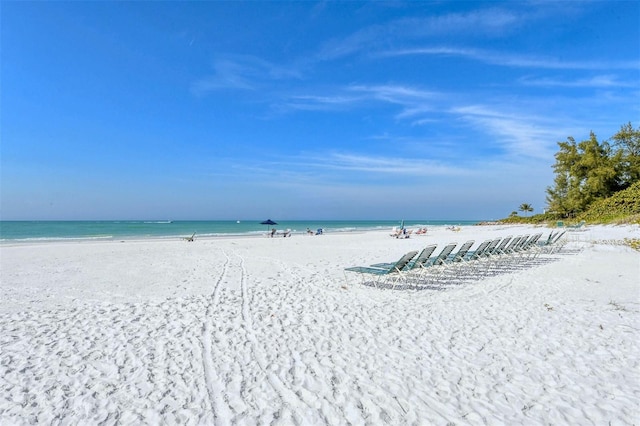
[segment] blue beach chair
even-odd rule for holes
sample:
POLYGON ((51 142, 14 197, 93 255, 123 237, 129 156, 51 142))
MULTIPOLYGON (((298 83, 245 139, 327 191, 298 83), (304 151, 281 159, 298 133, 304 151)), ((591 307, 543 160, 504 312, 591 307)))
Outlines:
POLYGON ((412 259, 417 255, 418 251, 411 251, 402 256, 397 262, 393 263, 388 267, 379 268, 370 266, 368 267, 361 266, 345 268, 345 271, 354 272, 360 274, 364 285, 366 275, 368 275, 378 278, 373 281, 377 289, 378 285, 378 282, 389 280, 393 280, 395 288, 395 283, 399 278, 412 259))

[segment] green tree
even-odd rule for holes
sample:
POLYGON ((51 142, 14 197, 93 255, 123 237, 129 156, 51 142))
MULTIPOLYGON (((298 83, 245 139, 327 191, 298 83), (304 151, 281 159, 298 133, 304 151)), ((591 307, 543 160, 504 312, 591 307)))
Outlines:
POLYGON ((578 143, 570 136, 567 141, 558 143, 560 150, 555 155, 556 161, 553 167, 555 173, 554 186, 547 189, 547 200, 550 211, 565 217, 572 216, 583 211, 594 201, 611 195, 620 189, 620 152, 614 153, 610 146, 607 142, 599 142, 592 131, 589 139, 578 143))
POLYGON ((575 181, 576 179, 572 176, 572 172, 579 160, 577 145, 573 137, 568 137, 566 142, 558 142, 559 150, 555 155, 556 161, 553 167, 555 175, 554 182, 554 187, 547 187, 547 202, 549 206, 549 210, 564 217, 569 215, 576 209, 571 196, 576 192, 571 190, 576 187, 575 181))
POLYGON ((526 217, 526 213, 535 211, 534 210, 533 208, 530 204, 526 203, 524 203, 519 206, 519 210, 525 213, 525 215, 526 217))
POLYGON ((618 182, 620 189, 625 189, 636 182, 640 181, 640 127, 634 129, 630 122, 620 127, 620 131, 615 134, 612 138, 612 146, 618 150, 619 159, 617 164, 619 176, 618 182))

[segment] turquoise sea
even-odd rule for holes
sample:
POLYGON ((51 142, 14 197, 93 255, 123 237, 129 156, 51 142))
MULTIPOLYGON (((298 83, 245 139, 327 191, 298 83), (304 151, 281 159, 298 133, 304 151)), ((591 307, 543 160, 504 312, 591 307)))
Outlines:
MULTIPOLYGON (((264 234, 273 227, 279 230, 291 229, 293 234, 304 234, 308 228, 315 232, 321 227, 325 233, 352 232, 381 229, 389 229, 401 226, 402 220, 356 221, 300 220, 290 221, 276 221, 277 225, 270 226, 262 225, 260 220, 232 221, 141 221, 0 221, 0 242, 79 240, 107 240, 151 238, 174 238, 190 236, 195 232, 197 237, 255 235, 264 234)), ((461 221, 405 220, 404 225, 409 228, 455 225, 471 225, 480 221, 461 221)))

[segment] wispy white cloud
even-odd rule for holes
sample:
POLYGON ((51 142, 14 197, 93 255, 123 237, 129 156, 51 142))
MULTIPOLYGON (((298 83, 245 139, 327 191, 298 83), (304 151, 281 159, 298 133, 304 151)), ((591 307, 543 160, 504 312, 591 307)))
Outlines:
POLYGON ((314 162, 314 166, 328 169, 344 171, 413 176, 442 176, 461 175, 468 174, 468 170, 457 166, 444 164, 436 160, 421 158, 385 157, 360 154, 346 153, 333 153, 317 158, 314 162))
POLYGON ((454 107, 449 111, 480 129, 485 134, 492 135, 495 139, 495 143, 511 155, 518 157, 523 156, 544 159, 551 158, 558 131, 557 126, 552 126, 546 118, 527 114, 506 113, 483 105, 472 105, 468 106, 454 107))
MULTIPOLYGON (((268 159, 263 158, 245 159, 241 162, 229 159, 225 160, 227 173, 237 173, 244 178, 251 176, 257 177, 261 180, 282 179, 308 183, 315 182, 327 182, 352 181, 355 176, 364 180, 371 179, 376 177, 389 179, 395 177, 409 178, 466 176, 472 173, 475 168, 463 162, 449 163, 436 158, 396 155, 392 156, 374 155, 356 151, 348 152, 336 152, 316 151, 303 153, 293 156, 284 156, 268 159)), ((219 175, 221 171, 216 167, 215 175, 219 175)))
POLYGON ((478 35, 489 35, 494 36, 508 32, 517 27, 527 20, 526 15, 514 11, 496 7, 477 10, 462 13, 451 13, 423 18, 409 18, 396 21, 391 24, 394 29, 403 29, 405 33, 415 37, 425 37, 429 36, 471 34, 478 35))
POLYGON ((372 101, 377 102, 389 103, 404 106, 403 110, 395 117, 399 119, 405 119, 414 117, 429 110, 429 102, 441 96, 439 92, 425 90, 415 87, 399 85, 351 85, 335 89, 333 94, 325 95, 306 94, 302 95, 291 95, 273 108, 279 109, 298 110, 334 111, 370 105, 372 101))
POLYGON ((245 66, 233 61, 218 61, 214 66, 214 74, 203 78, 193 83, 191 88, 194 93, 198 95, 203 95, 209 92, 222 89, 242 89, 247 90, 254 89, 254 84, 247 77, 251 70, 245 66))
POLYGON ((337 94, 335 95, 293 95, 289 97, 282 103, 277 106, 278 109, 315 111, 332 111, 344 109, 363 100, 362 96, 349 96, 345 94, 337 94))
POLYGON ((226 89, 256 90, 269 81, 291 79, 298 79, 301 77, 300 73, 297 69, 284 67, 275 64, 253 56, 236 56, 238 55, 217 60, 213 66, 213 74, 202 78, 194 82, 191 87, 192 92, 197 95, 203 95, 213 91, 226 89))
POLYGON ((353 85, 348 87, 349 91, 357 92, 365 94, 369 97, 376 99, 393 103, 402 104, 413 103, 419 101, 423 101, 433 99, 439 95, 437 92, 425 90, 407 85, 353 85))
POLYGON ((523 16, 512 11, 498 8, 492 8, 464 13, 450 13, 420 18, 406 18, 391 21, 387 23, 369 26, 342 38, 336 38, 324 44, 317 55, 318 60, 332 60, 363 52, 371 53, 391 44, 429 37, 447 35, 478 34, 485 34, 494 35, 503 33, 517 27, 523 21, 523 16))
POLYGON ((443 96, 441 92, 427 90, 420 88, 403 85, 356 85, 350 86, 347 90, 359 93, 368 99, 378 101, 390 103, 402 106, 402 110, 394 116, 396 120, 412 120, 411 125, 420 125, 429 122, 424 116, 429 113, 433 112, 438 102, 443 96))
POLYGON ((445 46, 431 46, 429 47, 389 50, 379 53, 380 56, 392 57, 397 56, 420 55, 453 56, 462 57, 489 64, 509 67, 526 68, 557 69, 577 69, 590 70, 613 69, 640 69, 640 61, 635 60, 625 61, 569 61, 551 57, 531 56, 480 49, 472 48, 465 48, 445 46))
MULTIPOLYGON (((408 85, 352 85, 341 89, 344 94, 327 97, 319 96, 298 97, 301 101, 299 108, 318 109, 358 108, 369 107, 375 102, 397 105, 399 111, 392 116, 397 121, 407 122, 412 126, 432 125, 439 126, 444 120, 461 125, 471 125, 477 132, 474 143, 481 143, 472 148, 496 158, 524 157, 542 159, 552 158, 555 142, 572 133, 569 128, 559 129, 557 120, 545 99, 538 99, 515 103, 513 99, 492 99, 487 104, 468 104, 462 94, 438 92, 408 85), (499 105, 511 105, 508 111, 499 105), (531 111, 550 111, 541 113, 531 111)), ((427 169, 434 173, 451 172, 450 165, 438 160, 403 160, 354 155, 333 155, 318 158, 317 164, 337 169, 418 174, 424 174, 427 169), (327 158, 333 159, 331 163, 326 162, 327 158)), ((389 144, 393 146, 405 146, 408 142, 401 137, 389 138, 389 144)), ((431 149, 434 142, 424 140, 417 144, 431 149)), ((472 142, 460 139, 458 148, 450 147, 449 152, 472 142)), ((446 140, 456 139, 456 133, 447 133, 446 140)), ((443 147, 440 159, 448 158, 443 147)))
POLYGON ((637 87, 637 83, 622 81, 615 75, 599 75, 588 78, 583 78, 572 80, 563 80, 551 78, 540 78, 524 77, 519 80, 522 85, 541 87, 572 87, 581 88, 585 87, 594 88, 618 88, 637 87))

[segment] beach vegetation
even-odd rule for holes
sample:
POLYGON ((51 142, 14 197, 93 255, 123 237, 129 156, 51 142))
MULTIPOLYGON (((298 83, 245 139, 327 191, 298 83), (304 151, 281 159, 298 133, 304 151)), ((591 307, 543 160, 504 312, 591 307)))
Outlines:
POLYGON ((640 251, 640 239, 636 239, 626 238, 624 240, 624 244, 628 246, 637 251, 640 251))
MULTIPOLYGON (((640 223, 640 127, 635 128, 629 123, 622 126, 620 130, 607 141, 599 141, 594 133, 590 133, 589 139, 578 142, 570 136, 565 142, 558 142, 559 150, 555 155, 555 163, 553 167, 555 174, 554 185, 546 189, 548 207, 543 214, 522 217, 512 213, 509 217, 499 222, 506 223, 554 224, 558 221, 584 221, 588 223, 640 223)), ((530 212, 530 205, 525 203, 519 206, 522 212, 530 212)))
POLYGON ((527 213, 535 211, 531 205, 527 203, 524 203, 519 206, 519 210, 525 213, 525 217, 527 214, 527 213))
POLYGON ((612 136, 610 141, 599 141, 594 133, 590 133, 589 139, 577 142, 571 136, 564 142, 558 142, 559 150, 555 155, 556 162, 553 166, 555 174, 554 185, 547 189, 547 200, 550 210, 555 212, 559 218, 574 218, 585 212, 594 202, 605 199, 620 191, 628 188, 640 180, 640 127, 634 129, 630 123, 622 126, 619 132, 612 136))
MULTIPOLYGON (((591 204, 586 211, 578 215, 569 222, 565 221, 565 224, 577 223, 581 221, 594 224, 598 223, 605 224, 640 224, 640 180, 626 189, 617 192, 611 196, 604 199, 598 200, 591 204)), ((501 223, 514 223, 545 224, 555 225, 556 221, 561 220, 563 218, 553 211, 548 211, 542 214, 539 214, 528 217, 513 215, 505 219, 500 220, 501 223)))
POLYGON ((583 220, 589 223, 615 223, 619 224, 630 223, 640 223, 640 181, 638 181, 626 189, 621 191, 605 199, 598 200, 591 205, 588 210, 578 216, 576 220, 583 220))

